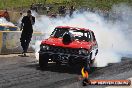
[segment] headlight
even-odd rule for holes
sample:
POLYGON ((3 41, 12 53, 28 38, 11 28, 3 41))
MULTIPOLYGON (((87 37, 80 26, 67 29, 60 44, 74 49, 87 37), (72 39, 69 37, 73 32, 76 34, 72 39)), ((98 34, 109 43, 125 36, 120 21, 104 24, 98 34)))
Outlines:
POLYGON ((79 50, 79 54, 84 54, 85 55, 89 54, 89 51, 84 49, 80 49, 82 50, 79 50))
POLYGON ((40 45, 40 49, 45 50, 49 50, 49 46, 47 45, 40 45))

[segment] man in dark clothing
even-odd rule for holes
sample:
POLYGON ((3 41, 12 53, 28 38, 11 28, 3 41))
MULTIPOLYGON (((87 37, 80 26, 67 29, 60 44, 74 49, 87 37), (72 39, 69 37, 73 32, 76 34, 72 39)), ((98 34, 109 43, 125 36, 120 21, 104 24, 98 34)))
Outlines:
POLYGON ((31 25, 34 25, 35 21, 35 17, 31 15, 31 11, 29 9, 27 12, 27 16, 24 16, 22 19, 21 29, 19 29, 23 31, 22 32, 20 40, 22 48, 23 48, 23 50, 22 55, 23 53, 25 57, 26 55, 26 53, 30 42, 32 37, 33 30, 33 26, 31 25), (22 30, 22 29, 23 29, 24 30, 22 30))

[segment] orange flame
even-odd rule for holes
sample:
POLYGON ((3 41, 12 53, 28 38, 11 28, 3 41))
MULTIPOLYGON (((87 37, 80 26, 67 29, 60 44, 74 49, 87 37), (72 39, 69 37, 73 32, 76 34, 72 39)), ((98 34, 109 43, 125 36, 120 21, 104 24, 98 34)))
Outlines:
POLYGON ((83 79, 84 78, 88 78, 88 72, 86 71, 84 71, 84 66, 81 71, 83 79))

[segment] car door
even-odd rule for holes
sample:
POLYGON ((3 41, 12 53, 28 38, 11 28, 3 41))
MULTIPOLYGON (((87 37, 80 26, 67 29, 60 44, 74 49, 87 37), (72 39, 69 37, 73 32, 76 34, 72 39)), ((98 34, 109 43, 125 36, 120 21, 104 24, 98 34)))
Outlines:
POLYGON ((98 45, 93 31, 91 31, 91 37, 92 49, 92 58, 90 59, 94 59, 98 52, 98 45))

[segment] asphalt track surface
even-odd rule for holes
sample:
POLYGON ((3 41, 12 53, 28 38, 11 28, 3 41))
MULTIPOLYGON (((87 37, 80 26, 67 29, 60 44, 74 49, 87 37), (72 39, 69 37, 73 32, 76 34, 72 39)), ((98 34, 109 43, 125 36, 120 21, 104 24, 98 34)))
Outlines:
MULTIPOLYGON (((42 70, 39 68, 38 63, 35 58, 34 55, 30 54, 29 57, 22 57, 18 55, 0 55, 0 88, 104 88, 107 86, 100 86, 90 85, 83 87, 82 84, 82 80, 80 80, 81 74, 80 69, 69 67, 64 65, 64 66, 57 67, 54 63, 50 63, 48 67, 46 69, 42 70)), ((132 77, 132 59, 130 58, 124 57, 120 63, 109 64, 108 66, 100 68, 92 68, 92 70, 90 73, 89 78, 92 79, 127 79, 131 77, 132 77)))

